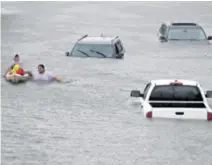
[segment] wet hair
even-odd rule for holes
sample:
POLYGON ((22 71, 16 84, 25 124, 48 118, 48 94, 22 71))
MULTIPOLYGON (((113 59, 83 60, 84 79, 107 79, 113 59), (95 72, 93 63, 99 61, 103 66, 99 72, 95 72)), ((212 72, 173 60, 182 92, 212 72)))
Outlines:
POLYGON ((16 58, 20 56, 17 54, 13 57, 16 58))
POLYGON ((45 69, 45 66, 43 64, 39 64, 38 67, 40 67, 44 69, 45 69))

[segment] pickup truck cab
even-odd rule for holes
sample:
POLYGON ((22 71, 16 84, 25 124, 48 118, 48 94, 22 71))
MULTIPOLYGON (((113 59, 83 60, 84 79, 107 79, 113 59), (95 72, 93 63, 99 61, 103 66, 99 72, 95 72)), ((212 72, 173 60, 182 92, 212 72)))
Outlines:
POLYGON ((143 108, 144 116, 147 118, 165 118, 186 119, 193 119, 208 120, 212 120, 212 110, 209 106, 208 101, 207 103, 207 98, 212 98, 212 91, 208 91, 205 93, 198 82, 189 80, 153 80, 147 84, 145 88, 143 93, 140 93, 140 91, 136 90, 131 91, 131 97, 139 97, 143 108))

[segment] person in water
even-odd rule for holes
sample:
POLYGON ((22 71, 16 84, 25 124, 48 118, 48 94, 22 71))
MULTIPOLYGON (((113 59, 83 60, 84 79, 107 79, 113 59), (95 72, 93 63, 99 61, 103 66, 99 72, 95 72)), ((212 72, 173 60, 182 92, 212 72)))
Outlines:
MULTIPOLYGON (((12 70, 13 70, 14 66, 17 64, 21 67, 19 68, 23 68, 22 62, 20 60, 20 56, 17 54, 16 54, 13 59, 13 61, 9 68, 7 70, 5 74, 4 73, 4 78, 8 72, 12 70)), ((16 67, 17 67, 17 66, 16 65, 16 67)))
POLYGON ((43 64, 39 64, 38 67, 38 71, 37 73, 33 73, 28 71, 24 72, 27 73, 34 79, 32 80, 39 81, 51 81, 55 80, 59 82, 61 82, 61 79, 57 76, 54 75, 50 72, 45 71, 45 66, 43 64))
POLYGON ((12 66, 16 64, 18 64, 22 67, 23 67, 22 62, 20 60, 20 56, 17 54, 16 54, 13 59, 13 61, 12 66))

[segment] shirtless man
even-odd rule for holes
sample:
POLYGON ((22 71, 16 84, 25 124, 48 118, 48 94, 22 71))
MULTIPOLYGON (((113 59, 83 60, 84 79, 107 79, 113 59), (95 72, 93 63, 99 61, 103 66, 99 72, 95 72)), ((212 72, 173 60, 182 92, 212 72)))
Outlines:
POLYGON ((52 73, 45 71, 45 66, 43 64, 39 64, 38 67, 38 71, 37 73, 33 73, 28 71, 25 73, 27 73, 34 79, 32 80, 39 81, 49 81, 47 82, 55 80, 59 82, 63 81, 57 76, 54 76, 52 73))

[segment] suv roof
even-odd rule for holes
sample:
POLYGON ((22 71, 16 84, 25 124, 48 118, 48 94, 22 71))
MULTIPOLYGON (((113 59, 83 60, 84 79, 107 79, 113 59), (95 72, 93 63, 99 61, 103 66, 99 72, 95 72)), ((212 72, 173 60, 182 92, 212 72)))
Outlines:
POLYGON ((114 41, 120 37, 116 36, 111 36, 113 37, 105 36, 91 36, 85 35, 79 39, 78 42, 78 43, 82 43, 97 44, 110 44, 114 41))
POLYGON ((166 22, 164 23, 168 26, 201 26, 199 24, 192 22, 166 22))
POLYGON ((180 80, 172 79, 162 79, 158 80, 153 80, 150 82, 156 85, 169 85, 171 83, 181 83, 185 85, 197 86, 198 82, 196 81, 191 80, 187 80, 179 79, 180 80))

